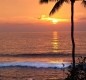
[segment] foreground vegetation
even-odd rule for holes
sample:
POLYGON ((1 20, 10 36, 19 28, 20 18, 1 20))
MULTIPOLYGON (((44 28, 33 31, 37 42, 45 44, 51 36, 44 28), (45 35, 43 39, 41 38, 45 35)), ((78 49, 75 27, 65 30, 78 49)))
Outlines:
POLYGON ((70 67, 69 65, 68 72, 67 74, 66 72, 67 76, 64 80, 86 80, 86 57, 81 57, 77 59, 79 60, 78 61, 75 67, 75 69, 71 68, 74 66, 71 65, 70 67))

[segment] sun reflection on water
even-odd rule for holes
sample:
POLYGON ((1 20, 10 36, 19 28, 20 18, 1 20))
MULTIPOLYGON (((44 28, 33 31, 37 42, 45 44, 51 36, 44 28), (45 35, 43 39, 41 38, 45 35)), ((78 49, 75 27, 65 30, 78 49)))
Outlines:
POLYGON ((58 34, 55 30, 53 33, 53 39, 52 44, 53 52, 56 52, 54 53, 58 52, 58 34))

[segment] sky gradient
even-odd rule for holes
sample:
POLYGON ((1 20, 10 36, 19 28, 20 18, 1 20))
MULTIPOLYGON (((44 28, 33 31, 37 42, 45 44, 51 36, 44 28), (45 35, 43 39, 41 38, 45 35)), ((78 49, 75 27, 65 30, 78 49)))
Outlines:
MULTIPOLYGON (((42 4, 44 5, 39 4, 39 0, 33 0, 35 1, 31 0, 0 0, 0 31, 55 31, 53 30, 61 31, 70 30, 70 14, 71 16, 70 8, 71 10, 70 6, 70 2, 69 4, 64 3, 64 4, 59 11, 58 11, 50 18, 48 15, 50 11, 54 5, 55 4, 54 2, 47 4, 42 4), (44 18, 43 16, 44 14, 44 18), (54 24, 53 22, 54 20, 54 24)), ((74 17, 75 23, 75 30, 86 30, 86 26, 85 28, 86 22, 86 7, 85 9, 83 5, 82 5, 80 1, 79 1, 75 3, 75 13, 74 17)))

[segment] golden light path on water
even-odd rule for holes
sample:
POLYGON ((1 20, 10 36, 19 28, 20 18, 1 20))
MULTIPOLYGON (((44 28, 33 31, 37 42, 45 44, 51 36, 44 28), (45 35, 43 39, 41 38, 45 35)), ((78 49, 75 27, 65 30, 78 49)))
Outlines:
POLYGON ((52 41, 53 39, 52 44, 53 52, 56 52, 54 53, 58 52, 58 44, 59 46, 58 38, 58 34, 55 30, 53 33, 53 37, 52 41))
MULTIPOLYGON (((52 52, 56 54, 60 54, 58 53, 62 51, 60 50, 59 49, 59 41, 58 37, 59 35, 57 31, 54 31, 52 34, 52 44, 51 42, 52 46, 52 52)), ((67 63, 67 58, 58 57, 58 58, 51 59, 49 62, 52 63, 65 63, 63 64, 67 63)))

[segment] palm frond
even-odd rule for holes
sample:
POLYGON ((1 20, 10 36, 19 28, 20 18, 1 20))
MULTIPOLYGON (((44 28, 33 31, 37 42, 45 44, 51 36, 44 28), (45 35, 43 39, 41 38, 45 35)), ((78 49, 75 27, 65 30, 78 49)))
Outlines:
POLYGON ((55 2, 59 0, 40 0, 41 5, 43 3, 53 2, 54 1, 55 2))
POLYGON ((83 4, 85 8, 86 6, 86 0, 82 0, 82 4, 83 4))
POLYGON ((58 0, 50 12, 49 16, 50 14, 50 16, 56 12, 62 5, 66 0, 58 0))
POLYGON ((40 0, 40 4, 44 3, 48 3, 49 0, 40 0))
POLYGON ((69 3, 71 1, 69 0, 65 0, 65 2, 69 3))

